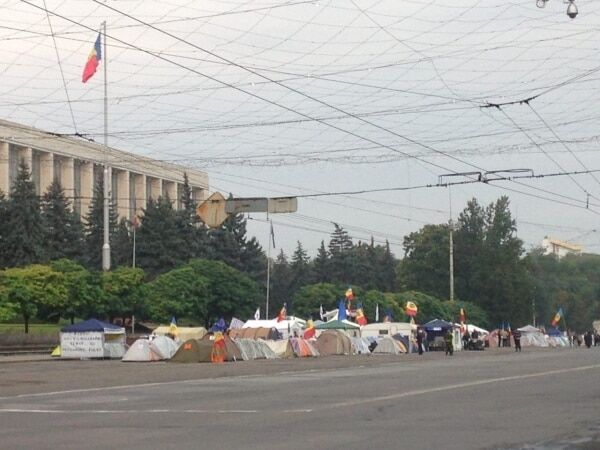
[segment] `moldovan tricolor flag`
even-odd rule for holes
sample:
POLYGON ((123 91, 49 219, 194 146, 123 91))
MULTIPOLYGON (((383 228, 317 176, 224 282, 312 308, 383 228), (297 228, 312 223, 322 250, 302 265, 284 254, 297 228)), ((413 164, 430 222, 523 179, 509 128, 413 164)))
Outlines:
POLYGON ((277 317, 277 321, 279 322, 287 319, 287 310, 286 303, 284 303, 277 317))
POLYGON ((101 45, 101 34, 99 33, 93 48, 89 54, 88 59, 84 68, 82 78, 82 82, 85 83, 94 75, 99 64, 102 58, 101 45))
POLYGON ((363 326, 367 324, 367 319, 365 315, 364 314, 363 309, 361 304, 359 304, 356 313, 356 323, 361 326, 363 326))
POLYGON ((312 319, 307 320, 307 327, 303 335, 304 339, 314 338, 316 331, 314 323, 312 319))
POLYGON ((562 308, 559 308, 559 309, 552 320, 551 324, 553 327, 557 327, 556 326, 561 319, 563 315, 563 313, 562 308))

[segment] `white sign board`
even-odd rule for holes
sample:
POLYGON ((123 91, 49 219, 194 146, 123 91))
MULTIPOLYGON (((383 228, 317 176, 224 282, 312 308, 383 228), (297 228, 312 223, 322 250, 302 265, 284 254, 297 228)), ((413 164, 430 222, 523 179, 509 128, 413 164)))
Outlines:
POLYGON ((104 358, 104 338, 102 332, 67 332, 60 335, 61 357, 72 358, 104 358))

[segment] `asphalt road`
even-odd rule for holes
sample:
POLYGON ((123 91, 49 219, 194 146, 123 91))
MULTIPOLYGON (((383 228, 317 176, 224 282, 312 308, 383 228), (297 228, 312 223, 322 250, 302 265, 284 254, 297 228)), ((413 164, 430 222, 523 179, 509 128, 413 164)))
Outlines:
POLYGON ((600 349, 527 349, 521 354, 500 350, 456 353, 452 358, 436 352, 426 355, 336 357, 281 361, 259 361, 224 364, 130 364, 112 361, 0 363, 0 449, 191 449, 445 449, 600 449, 600 349))

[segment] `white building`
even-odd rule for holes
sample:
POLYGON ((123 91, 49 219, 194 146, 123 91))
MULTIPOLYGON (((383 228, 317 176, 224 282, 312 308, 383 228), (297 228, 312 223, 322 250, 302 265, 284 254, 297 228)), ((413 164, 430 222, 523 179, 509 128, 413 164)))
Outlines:
POLYGON ((30 169, 32 178, 39 195, 43 194, 54 179, 58 179, 74 208, 82 217, 87 214, 91 201, 95 184, 103 174, 104 163, 110 167, 109 173, 111 197, 117 208, 119 216, 130 220, 135 214, 139 215, 149 199, 168 196, 177 210, 180 206, 181 190, 183 183, 183 173, 187 173, 194 200, 198 202, 206 198, 208 189, 208 175, 204 172, 109 148, 106 152, 104 146, 69 137, 64 137, 0 119, 0 190, 8 194, 17 175, 20 162, 24 161, 30 169))
POLYGON ((546 236, 542 242, 542 246, 545 255, 554 255, 559 259, 569 254, 579 255, 583 252, 583 247, 578 245, 573 244, 556 239, 550 238, 546 236))

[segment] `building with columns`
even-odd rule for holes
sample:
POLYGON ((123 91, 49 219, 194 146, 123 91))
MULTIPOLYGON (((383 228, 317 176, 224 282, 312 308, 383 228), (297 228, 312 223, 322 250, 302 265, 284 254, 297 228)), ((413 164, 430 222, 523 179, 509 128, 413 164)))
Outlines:
POLYGON ((31 175, 39 194, 43 194, 54 179, 58 179, 74 208, 82 217, 87 214, 93 194, 94 186, 103 175, 104 164, 108 165, 112 198, 120 218, 131 220, 134 215, 140 215, 148 200, 167 196, 173 203, 175 208, 179 209, 184 172, 187 173, 194 200, 199 202, 207 198, 208 186, 208 175, 204 172, 109 148, 105 151, 105 146, 69 137, 64 137, 0 119, 0 190, 9 195, 11 186, 17 175, 20 162, 24 161, 30 169, 31 175))

